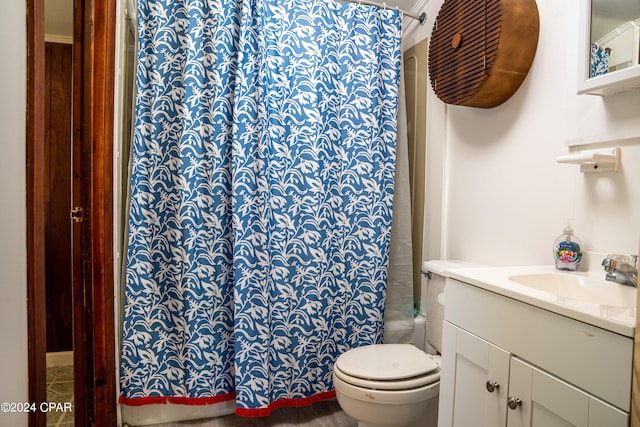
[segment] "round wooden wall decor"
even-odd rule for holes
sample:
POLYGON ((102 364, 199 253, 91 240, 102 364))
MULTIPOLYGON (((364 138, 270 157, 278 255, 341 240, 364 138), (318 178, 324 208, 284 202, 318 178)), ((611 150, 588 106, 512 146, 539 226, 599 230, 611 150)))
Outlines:
POLYGON ((527 75, 536 52, 539 29, 539 16, 535 0, 445 0, 438 14, 431 36, 429 48, 429 72, 432 86, 439 99, 449 104, 487 108, 494 107, 501 104, 513 95, 527 75))

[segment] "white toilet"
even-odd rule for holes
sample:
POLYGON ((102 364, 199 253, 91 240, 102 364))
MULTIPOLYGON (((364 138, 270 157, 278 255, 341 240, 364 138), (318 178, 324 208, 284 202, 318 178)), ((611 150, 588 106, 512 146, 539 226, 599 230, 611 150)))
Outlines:
MULTIPOLYGON (((378 344, 352 349, 339 356, 333 368, 333 379, 338 403, 346 414, 359 421, 359 427, 435 427, 437 423, 438 398, 440 381, 440 357, 429 354, 411 344, 378 344)), ((440 353, 442 338, 442 323, 444 308, 442 296, 447 269, 466 266, 470 264, 456 261, 428 261, 423 266, 423 272, 429 276, 427 289, 422 289, 423 302, 427 307, 426 345, 440 353)))

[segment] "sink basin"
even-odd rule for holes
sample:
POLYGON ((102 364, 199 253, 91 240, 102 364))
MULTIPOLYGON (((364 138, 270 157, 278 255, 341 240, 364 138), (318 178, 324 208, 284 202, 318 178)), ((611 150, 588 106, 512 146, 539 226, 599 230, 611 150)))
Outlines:
POLYGON ((536 273, 532 274, 522 274, 510 276, 509 280, 528 287, 564 298, 592 303, 604 306, 623 307, 635 307, 636 303, 636 290, 635 288, 601 280, 569 274, 555 273, 536 273))
POLYGON ((604 271, 574 272, 564 272, 556 270, 552 265, 534 266, 484 267, 460 268, 451 269, 448 273, 452 281, 459 281, 530 305, 629 337, 634 337, 636 325, 636 288, 606 281, 604 271))

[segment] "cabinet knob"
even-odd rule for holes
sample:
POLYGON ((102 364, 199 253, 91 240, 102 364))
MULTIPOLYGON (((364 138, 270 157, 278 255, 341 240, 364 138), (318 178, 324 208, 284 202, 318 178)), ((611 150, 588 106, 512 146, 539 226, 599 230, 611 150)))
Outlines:
POLYGON ((522 405, 522 403, 521 399, 512 397, 510 397, 507 404, 510 409, 514 410, 518 408, 518 407, 522 405))
POLYGON ((497 382, 487 381, 485 385, 488 392, 492 393, 497 389, 499 389, 499 383, 497 382))

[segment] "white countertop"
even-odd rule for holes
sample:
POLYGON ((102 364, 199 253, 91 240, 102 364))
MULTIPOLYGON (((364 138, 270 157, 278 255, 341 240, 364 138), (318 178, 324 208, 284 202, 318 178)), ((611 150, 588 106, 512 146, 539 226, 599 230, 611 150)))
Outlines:
POLYGON ((604 272, 558 272, 554 266, 528 266, 526 267, 501 267, 459 268, 449 269, 447 276, 492 292, 524 302, 613 332, 633 338, 636 321, 636 289, 615 283, 604 281, 604 272), (597 280, 611 287, 611 292, 623 292, 631 298, 627 307, 603 305, 593 302, 559 296, 526 286, 512 281, 509 277, 521 274, 539 274, 542 273, 553 273, 575 275, 597 280))

